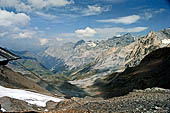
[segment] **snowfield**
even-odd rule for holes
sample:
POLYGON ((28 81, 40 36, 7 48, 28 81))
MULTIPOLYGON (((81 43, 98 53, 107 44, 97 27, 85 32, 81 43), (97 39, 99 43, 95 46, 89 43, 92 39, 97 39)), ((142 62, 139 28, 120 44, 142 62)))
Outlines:
POLYGON ((5 96, 16 99, 24 101, 30 103, 28 104, 32 104, 42 107, 46 107, 46 103, 51 100, 52 101, 56 102, 60 102, 62 99, 57 98, 41 94, 32 92, 19 89, 15 89, 7 88, 0 86, 0 98, 5 96))

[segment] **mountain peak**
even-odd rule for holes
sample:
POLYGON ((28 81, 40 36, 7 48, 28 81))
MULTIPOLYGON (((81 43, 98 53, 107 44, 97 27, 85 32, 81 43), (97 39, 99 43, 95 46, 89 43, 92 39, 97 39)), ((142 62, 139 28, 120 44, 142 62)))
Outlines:
POLYGON ((147 37, 151 37, 156 34, 154 31, 150 31, 148 35, 147 36, 147 37))
POLYGON ((131 33, 127 33, 122 36, 132 36, 131 33))
POLYGON ((81 40, 77 41, 78 42, 74 45, 73 49, 80 45, 85 43, 85 41, 84 40, 81 40))

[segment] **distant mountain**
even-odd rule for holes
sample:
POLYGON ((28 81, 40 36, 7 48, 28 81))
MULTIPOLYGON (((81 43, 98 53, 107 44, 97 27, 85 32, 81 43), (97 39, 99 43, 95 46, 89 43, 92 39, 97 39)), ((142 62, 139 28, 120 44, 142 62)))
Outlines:
POLYGON ((167 45, 170 38, 170 29, 168 28, 162 30, 158 32, 155 32, 151 31, 146 37, 142 36, 137 38, 133 37, 130 33, 125 34, 121 36, 115 36, 107 40, 97 41, 87 41, 81 40, 75 43, 70 42, 62 45, 57 45, 48 47, 45 51, 41 53, 38 59, 44 66, 55 73, 62 73, 66 75, 71 75, 72 80, 73 79, 81 79, 94 75, 103 75, 101 76, 106 75, 113 72, 121 72, 127 68, 128 67, 132 67, 138 65, 143 58, 148 54, 154 50, 162 47, 167 45))
POLYGON ((83 40, 81 40, 79 41, 74 45, 73 49, 74 49, 78 46, 83 44, 84 43, 86 42, 83 40))
POLYGON ((114 37, 107 40, 106 41, 105 43, 111 47, 123 47, 130 44, 130 43, 134 42, 134 38, 130 33, 126 33, 128 34, 125 34, 121 36, 114 36, 114 37))
POLYGON ((66 43, 60 46, 56 45, 57 46, 51 46, 44 51, 40 56, 40 62, 43 62, 43 66, 44 64, 49 69, 54 71, 55 72, 68 71, 72 70, 77 70, 90 63, 93 62, 106 51, 112 49, 112 48, 123 47, 135 41, 131 34, 127 33, 127 34, 118 37, 116 36, 107 40, 97 41, 89 41, 85 42, 84 40, 81 40, 76 43, 66 43), (49 63, 50 61, 50 65, 49 63))

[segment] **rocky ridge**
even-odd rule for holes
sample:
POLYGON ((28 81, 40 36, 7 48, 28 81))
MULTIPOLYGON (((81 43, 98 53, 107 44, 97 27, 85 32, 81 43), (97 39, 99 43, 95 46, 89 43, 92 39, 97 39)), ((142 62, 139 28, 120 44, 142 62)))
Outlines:
POLYGON ((131 34, 128 33, 117 38, 116 36, 107 40, 97 41, 88 41, 86 42, 81 40, 74 44, 75 43, 67 43, 61 46, 52 46, 45 50, 42 56, 44 56, 44 58, 48 57, 52 57, 59 60, 57 61, 60 63, 57 63, 53 66, 57 66, 56 67, 52 67, 53 69, 60 65, 61 63, 64 69, 65 68, 66 68, 70 70, 75 69, 79 67, 83 67, 83 66, 92 62, 94 62, 94 60, 97 60, 98 56, 101 56, 101 53, 105 52, 105 51, 110 49, 110 52, 113 47, 116 48, 125 46, 135 41, 131 34))
MULTIPOLYGON (((106 78, 109 73, 118 72, 122 72, 128 67, 134 67, 138 65, 144 57, 153 51, 159 48, 161 48, 167 46, 168 42, 169 39, 170 41, 170 35, 169 33, 170 29, 165 29, 158 32, 150 32, 146 37, 142 37, 138 39, 136 39, 136 41, 124 47, 116 48, 114 47, 110 49, 105 51, 98 59, 97 63, 95 63, 89 72, 94 69, 98 69, 102 70, 103 68, 103 67, 107 69, 111 68, 111 70, 105 72, 92 74, 89 76, 85 78, 78 80, 71 81, 69 82, 78 86, 86 89, 88 87, 92 86, 94 83, 94 81, 100 78, 106 78)), ((84 74, 80 75, 83 76, 83 75, 84 74)))

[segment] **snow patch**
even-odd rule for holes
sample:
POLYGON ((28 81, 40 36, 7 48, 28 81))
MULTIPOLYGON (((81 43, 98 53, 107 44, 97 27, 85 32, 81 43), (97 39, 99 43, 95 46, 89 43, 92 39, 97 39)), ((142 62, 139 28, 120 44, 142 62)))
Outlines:
POLYGON ((116 36, 116 37, 120 37, 123 36, 119 34, 117 35, 116 36))
POLYGON ((163 39, 162 42, 164 44, 169 44, 170 43, 170 39, 163 39))
POLYGON ((5 96, 16 99, 21 100, 22 100, 29 103, 30 104, 34 104, 38 106, 45 107, 46 107, 46 102, 51 101, 49 100, 56 102, 60 102, 62 99, 57 98, 41 94, 28 91, 17 89, 6 88, 1 86, 0 87, 0 98, 5 96))
POLYGON ((93 42, 85 42, 89 45, 88 46, 92 47, 96 47, 97 44, 93 42))
POLYGON ((48 109, 43 110, 46 112, 48 112, 48 109))
POLYGON ((3 108, 1 108, 2 113, 3 112, 5 112, 7 111, 3 108))

